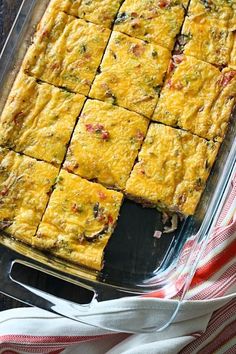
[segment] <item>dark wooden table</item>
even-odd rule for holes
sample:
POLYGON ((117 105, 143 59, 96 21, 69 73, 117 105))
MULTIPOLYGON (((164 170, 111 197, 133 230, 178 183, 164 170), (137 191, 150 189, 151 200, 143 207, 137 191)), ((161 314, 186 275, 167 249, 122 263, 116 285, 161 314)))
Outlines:
MULTIPOLYGON (((17 12, 21 3, 21 0, 0 0, 0 52, 11 27, 17 12)), ((25 306, 20 303, 12 299, 7 297, 0 294, 0 311, 3 310, 12 308, 16 307, 25 306)))

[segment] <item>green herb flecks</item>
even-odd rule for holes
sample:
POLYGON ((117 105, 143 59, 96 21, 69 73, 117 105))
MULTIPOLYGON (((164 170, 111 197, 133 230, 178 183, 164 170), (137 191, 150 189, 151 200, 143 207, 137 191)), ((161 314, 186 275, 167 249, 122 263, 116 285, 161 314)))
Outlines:
POLYGON ((128 20, 130 16, 125 12, 121 12, 123 13, 119 13, 115 21, 115 24, 119 24, 124 22, 128 20))

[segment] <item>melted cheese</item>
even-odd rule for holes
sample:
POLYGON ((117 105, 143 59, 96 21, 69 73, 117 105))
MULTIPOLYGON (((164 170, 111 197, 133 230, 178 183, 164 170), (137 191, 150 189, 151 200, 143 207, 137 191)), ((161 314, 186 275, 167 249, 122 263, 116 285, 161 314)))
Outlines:
POLYGON ((138 162, 135 166, 127 183, 126 188, 126 192, 130 198, 143 202, 145 204, 150 202, 152 206, 181 212, 186 215, 192 215, 195 210, 205 186, 206 181, 208 177, 219 147, 218 143, 209 142, 189 133, 166 126, 154 123, 151 123, 148 133, 138 158, 138 162))
POLYGON ((168 1, 170 0, 142 0, 138 1, 132 0, 125 0, 115 21, 115 25, 114 29, 130 35, 131 36, 142 39, 146 41, 160 45, 169 49, 173 49, 176 35, 179 33, 184 17, 184 6, 187 3, 180 0, 168 1))
POLYGON ((0 211, 0 228, 16 238, 27 243, 31 243, 32 238, 35 233, 46 207, 49 197, 49 193, 57 175, 58 169, 47 163, 37 161, 29 157, 23 156, 6 149, 0 148, 0 202, 1 206, 0 211))
POLYGON ((236 28, 236 2, 233 0, 203 0, 205 1, 199 0, 191 0, 188 11, 188 16, 192 17, 203 16, 214 19, 227 21, 228 25, 229 30, 235 30, 236 28))
POLYGON ((105 26, 105 27, 110 28, 112 24, 116 14, 117 13, 121 3, 124 0, 94 0, 90 1, 86 0, 73 0, 75 1, 67 0, 54 0, 54 5, 58 11, 59 10, 64 11, 69 14, 86 20, 93 23, 105 26))
POLYGON ((114 191, 108 190, 102 186, 85 180, 79 177, 62 170, 60 174, 56 188, 51 197, 48 207, 41 223, 37 234, 33 241, 33 246, 44 249, 65 259, 98 270, 102 268, 103 255, 104 249, 111 235, 118 217, 119 211, 123 197, 121 193, 114 191))
POLYGON ((78 16, 88 21, 105 26, 109 28, 110 28, 112 24, 116 14, 117 13, 121 3, 124 0, 94 0, 92 1, 82 0, 81 5, 78 10, 78 16))
POLYGON ((170 53, 167 49, 161 47, 153 44, 148 44, 142 41, 114 31, 105 53, 101 66, 101 73, 96 77, 90 93, 90 97, 95 98, 114 103, 118 105, 149 117, 152 115, 159 96, 158 96, 169 61, 170 53))
POLYGON ((233 46, 230 54, 229 67, 234 68, 232 69, 236 70, 236 31, 234 32, 233 33, 233 46))
POLYGON ((68 15, 62 12, 57 13, 53 7, 50 7, 44 16, 38 27, 33 44, 29 49, 24 61, 23 67, 25 72, 39 79, 58 86, 64 87, 78 93, 87 94, 94 78, 110 34, 110 30, 105 28, 68 15))
POLYGON ((229 61, 231 49, 233 45, 233 33, 228 30, 228 26, 227 21, 220 20, 216 19, 210 19, 204 16, 195 17, 186 17, 183 27, 182 32, 182 40, 185 44, 184 49, 184 54, 189 55, 218 66, 227 65, 229 61))
POLYGON ((221 72, 215 67, 210 64, 203 62, 192 57, 182 57, 178 56, 173 60, 180 60, 180 64, 173 62, 173 72, 169 75, 167 79, 156 108, 153 120, 162 122, 168 125, 177 126, 194 133, 202 137, 221 141, 224 137, 232 109, 235 103, 236 89, 236 72, 229 69, 225 69, 221 72))
POLYGON ((96 180, 102 184, 120 189, 124 189, 134 163, 143 140, 146 134, 148 123, 147 119, 137 114, 116 106, 106 103, 94 100, 88 100, 86 103, 77 126, 75 130, 71 144, 68 151, 68 155, 65 164, 65 168, 85 178, 92 180, 96 180))
POLYGON ((38 84, 35 79, 20 72, 9 95, 5 108, 0 119, 0 145, 10 147, 19 152, 23 152, 27 155, 56 164, 60 164, 64 158, 66 151, 66 147, 69 141, 73 127, 82 107, 84 101, 84 97, 78 94, 74 94, 44 83, 38 84))

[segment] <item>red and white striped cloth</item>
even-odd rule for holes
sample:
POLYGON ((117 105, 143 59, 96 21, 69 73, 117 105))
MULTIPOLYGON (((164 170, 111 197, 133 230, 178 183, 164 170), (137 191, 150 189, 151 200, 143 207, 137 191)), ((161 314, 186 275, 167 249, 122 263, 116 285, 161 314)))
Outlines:
MULTIPOLYGON (((133 335, 108 331, 66 319, 36 308, 28 308, 11 310, 0 313, 0 354, 24 354, 28 353, 53 354, 61 353, 90 354, 159 354, 171 353, 192 354, 197 353, 206 354, 215 353, 236 354, 236 258, 236 216, 235 212, 236 200, 236 175, 232 183, 232 189, 214 231, 211 235, 200 261, 190 287, 176 317, 171 325, 161 332, 138 334, 133 335)), ((98 326, 120 329, 125 323, 126 329, 133 320, 137 323, 145 317, 148 325, 162 323, 165 315, 175 302, 175 298, 182 294, 178 291, 182 285, 182 281, 144 298, 129 298, 101 303, 91 322, 98 326)))

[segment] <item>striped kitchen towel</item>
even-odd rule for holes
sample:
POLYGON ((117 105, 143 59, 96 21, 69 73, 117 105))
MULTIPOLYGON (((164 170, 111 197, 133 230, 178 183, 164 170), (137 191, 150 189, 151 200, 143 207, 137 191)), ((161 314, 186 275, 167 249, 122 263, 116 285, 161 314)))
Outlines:
MULTIPOLYGON (((215 228, 208 241, 189 289, 171 325, 160 332, 133 334, 121 333, 123 327, 128 328, 134 323, 141 326, 145 318, 146 326, 159 326, 177 303, 176 299, 182 295, 182 281, 180 283, 144 297, 126 298, 98 303, 94 307, 94 311, 82 319, 87 323, 91 323, 91 325, 73 321, 36 308, 26 308, 10 310, 0 313, 0 354, 21 353, 43 353, 108 354, 153 354, 178 353, 185 354, 236 353, 236 258, 236 216, 235 212, 236 198, 236 175, 232 184, 232 189, 215 228), (112 328, 112 331, 100 328, 112 328)), ((182 256, 186 257, 190 248, 186 247, 182 256)))

